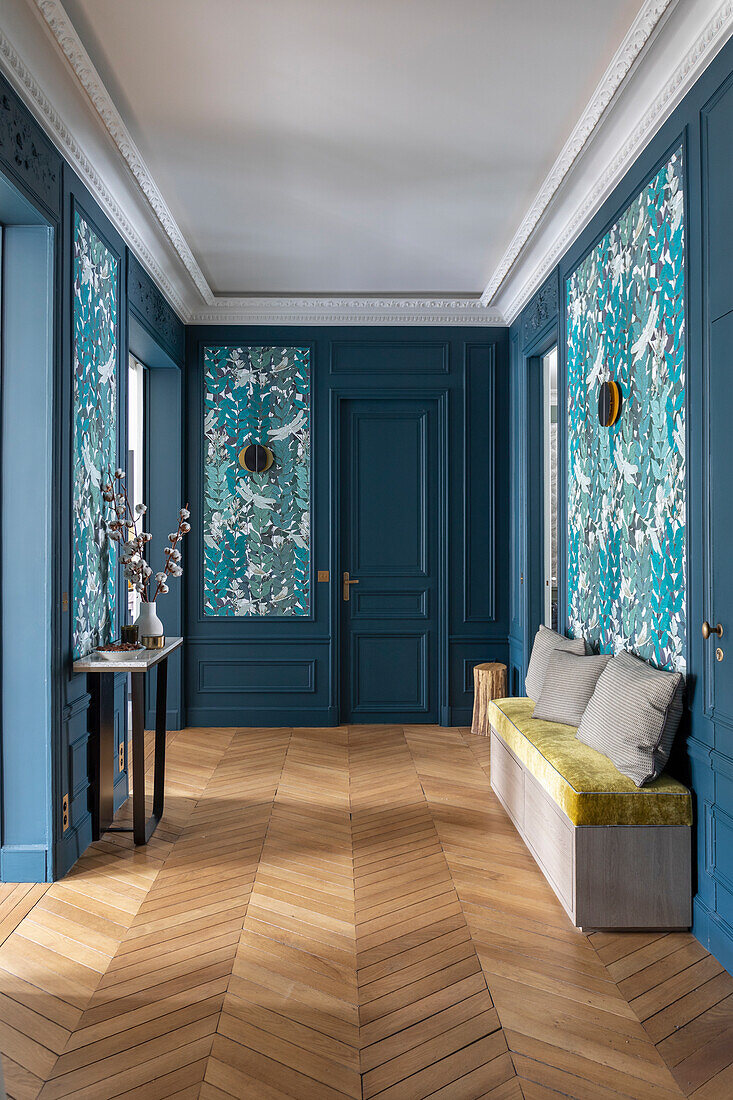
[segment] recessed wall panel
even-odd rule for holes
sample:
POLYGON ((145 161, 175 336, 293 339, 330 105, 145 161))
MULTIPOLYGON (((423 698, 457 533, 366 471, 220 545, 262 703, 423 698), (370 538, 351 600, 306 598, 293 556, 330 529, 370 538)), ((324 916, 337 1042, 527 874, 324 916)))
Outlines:
POLYGON ((203 614, 213 617, 292 617, 309 615, 310 607, 310 357, 309 348, 208 346, 204 349, 203 500, 203 614), (273 452, 272 466, 261 473, 250 474, 240 463, 239 455, 248 444, 263 444, 273 452))
POLYGON ((73 271, 72 293, 73 313, 73 453, 72 555, 73 655, 78 658, 110 640, 114 629, 116 594, 116 556, 113 543, 107 538, 108 507, 102 499, 102 484, 117 465, 118 331, 119 297, 118 261, 77 208, 74 217, 73 271))
POLYGON ((625 647, 660 667, 686 671, 686 532, 685 453, 686 419, 684 173, 681 147, 652 179, 569 278, 566 285, 568 440, 568 599, 570 629, 607 653, 625 647), (622 400, 620 416, 612 428, 602 427, 597 413, 600 384, 610 379, 620 384, 622 400))

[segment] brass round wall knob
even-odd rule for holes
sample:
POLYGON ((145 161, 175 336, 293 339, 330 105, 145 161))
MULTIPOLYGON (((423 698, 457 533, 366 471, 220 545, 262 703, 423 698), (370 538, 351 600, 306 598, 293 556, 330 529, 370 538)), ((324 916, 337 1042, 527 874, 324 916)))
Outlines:
POLYGON ((712 628, 708 621, 704 621, 702 625, 702 635, 705 640, 710 638, 711 634, 715 634, 719 637, 723 637, 723 626, 719 623, 712 628))
POLYGON ((260 444, 249 444, 239 452, 238 459, 241 466, 250 473, 261 473, 269 469, 273 465, 274 457, 272 450, 267 446, 260 444))

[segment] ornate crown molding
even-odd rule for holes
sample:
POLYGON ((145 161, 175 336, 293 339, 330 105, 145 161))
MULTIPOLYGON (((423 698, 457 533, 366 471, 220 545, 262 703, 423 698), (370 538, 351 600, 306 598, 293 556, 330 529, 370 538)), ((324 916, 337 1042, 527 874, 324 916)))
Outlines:
POLYGON ((546 209, 579 156, 641 52, 667 11, 678 0, 645 0, 639 12, 596 88, 582 115, 564 146, 515 234, 483 293, 482 298, 487 305, 492 301, 529 239, 546 209))
POLYGON ((105 184, 77 140, 55 109, 39 83, 12 42, 0 27, 0 65, 12 85, 32 110, 35 118, 40 122, 55 145, 73 166, 118 229, 145 264, 175 309, 182 315, 188 313, 187 308, 120 205, 105 184))
POLYGON ((185 357, 185 327, 147 272, 132 253, 128 251, 128 300, 131 310, 135 310, 151 332, 157 337, 176 362, 183 364, 185 357))
POLYGON ((567 219, 562 229, 519 289, 505 305, 502 311, 508 323, 512 323, 557 263, 658 128, 684 96, 714 52, 720 48, 733 29, 733 0, 726 0, 706 25, 622 146, 615 154, 582 200, 567 219))
POLYGON ((253 296, 237 298, 216 298, 214 307, 197 309, 189 319, 190 323, 199 324, 229 323, 234 324, 266 324, 349 325, 353 324, 390 325, 503 325, 504 321, 498 311, 484 306, 479 297, 451 297, 389 298, 373 296, 357 297, 307 297, 303 296, 281 297, 253 296))
POLYGON ((42 87, 5 34, 0 29, 0 65, 51 138, 74 167, 181 317, 190 323, 293 324, 503 324, 513 322, 642 147, 681 98, 711 55, 722 45, 733 24, 733 0, 723 2, 654 101, 579 204, 562 223, 563 228, 516 290, 507 279, 519 261, 524 264, 528 245, 550 203, 568 177, 589 140, 606 118, 608 109, 646 45, 679 0, 646 0, 526 215, 480 299, 471 297, 329 297, 309 296, 275 297, 217 297, 212 291, 59 0, 34 0, 34 5, 131 172, 150 209, 205 303, 192 309, 182 299, 169 278, 54 107, 42 87), (500 294, 501 310, 485 308, 500 294))
POLYGON ((0 77, 0 158, 8 170, 55 214, 59 213, 61 205, 62 158, 26 107, 19 101, 5 77, 0 77))
POLYGON ((523 347, 526 347, 550 319, 557 317, 559 302, 559 284, 556 272, 554 277, 550 279, 535 295, 522 317, 523 347))
POLYGON ((36 0, 36 5, 113 141, 127 164, 132 174, 176 252, 180 258, 205 302, 213 305, 214 295, 177 223, 147 167, 136 145, 68 16, 60 0, 36 0))

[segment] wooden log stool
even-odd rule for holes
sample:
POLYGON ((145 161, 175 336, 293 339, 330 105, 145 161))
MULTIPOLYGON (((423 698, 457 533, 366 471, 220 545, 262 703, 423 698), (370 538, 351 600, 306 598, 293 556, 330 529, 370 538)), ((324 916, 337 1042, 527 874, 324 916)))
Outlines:
POLYGON ((494 698, 507 698, 507 668, 505 664, 498 662, 486 662, 474 666, 474 704, 472 728, 472 733, 490 736, 489 704, 494 698))

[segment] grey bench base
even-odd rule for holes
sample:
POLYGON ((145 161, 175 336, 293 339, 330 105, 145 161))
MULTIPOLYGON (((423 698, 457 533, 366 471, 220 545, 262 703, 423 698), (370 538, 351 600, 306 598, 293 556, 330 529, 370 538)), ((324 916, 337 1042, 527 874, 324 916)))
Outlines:
POLYGON ((686 826, 575 826, 493 728, 491 732, 491 786, 574 925, 582 930, 687 930, 692 917, 691 860, 691 828, 686 826))

